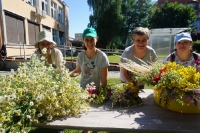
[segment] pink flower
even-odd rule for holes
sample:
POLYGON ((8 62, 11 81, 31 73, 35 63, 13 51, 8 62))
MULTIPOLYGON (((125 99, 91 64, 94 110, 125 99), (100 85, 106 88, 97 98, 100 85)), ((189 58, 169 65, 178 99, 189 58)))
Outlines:
POLYGON ((200 62, 197 60, 195 60, 195 64, 198 65, 200 65, 200 62))
POLYGON ((97 88, 93 90, 93 94, 99 94, 99 92, 97 88))
POLYGON ((92 89, 91 90, 90 88, 86 90, 89 92, 87 93, 92 94, 92 89))

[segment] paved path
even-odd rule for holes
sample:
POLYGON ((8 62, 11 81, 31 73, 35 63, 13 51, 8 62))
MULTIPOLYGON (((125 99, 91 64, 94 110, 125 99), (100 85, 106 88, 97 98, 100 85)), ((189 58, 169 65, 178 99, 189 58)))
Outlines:
POLYGON ((9 71, 0 71, 0 74, 3 75, 11 75, 11 72, 9 71))
MULTIPOLYGON (((108 76, 108 78, 120 78, 120 76, 119 71, 109 71, 108 76)), ((0 74, 3 75, 11 75, 11 72, 9 71, 0 71, 0 74)))
POLYGON ((109 71, 108 76, 108 78, 120 78, 120 72, 118 71, 109 71))

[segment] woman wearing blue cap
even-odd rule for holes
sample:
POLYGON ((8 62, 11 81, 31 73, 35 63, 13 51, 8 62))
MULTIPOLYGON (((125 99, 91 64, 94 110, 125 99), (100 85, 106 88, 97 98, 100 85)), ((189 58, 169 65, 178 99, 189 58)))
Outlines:
POLYGON ((198 72, 200 72, 200 55, 197 53, 192 51, 192 41, 193 43, 190 33, 188 33, 184 32, 186 33, 181 33, 176 35, 175 44, 175 51, 169 55, 167 57, 164 61, 163 63, 166 63, 168 61, 175 62, 186 67, 189 66, 191 66, 196 67, 198 72))
POLYGON ((81 73, 81 77, 80 84, 82 88, 86 88, 86 85, 92 83, 97 87, 101 86, 99 85, 105 86, 107 85, 107 81, 108 71, 109 61, 106 54, 97 48, 96 49, 97 35, 96 30, 93 28, 86 28, 83 32, 84 50, 78 55, 76 65, 76 69, 71 72, 70 73, 71 76, 76 73, 81 73))

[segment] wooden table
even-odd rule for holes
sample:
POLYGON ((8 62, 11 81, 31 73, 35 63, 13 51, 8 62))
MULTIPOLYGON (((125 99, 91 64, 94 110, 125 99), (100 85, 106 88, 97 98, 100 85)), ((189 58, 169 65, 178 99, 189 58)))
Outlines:
POLYGON ((108 102, 103 105, 91 105, 91 110, 88 114, 84 114, 78 118, 71 117, 73 118, 68 118, 64 120, 57 120, 46 125, 42 123, 34 126, 45 128, 66 129, 88 130, 95 131, 125 132, 144 133, 178 133, 176 132, 185 133, 200 133, 200 114, 183 114, 164 109, 156 104, 153 99, 153 91, 145 89, 145 93, 140 93, 140 97, 142 97, 144 104, 138 106, 127 108, 118 108, 112 109, 110 106, 110 102, 108 102))

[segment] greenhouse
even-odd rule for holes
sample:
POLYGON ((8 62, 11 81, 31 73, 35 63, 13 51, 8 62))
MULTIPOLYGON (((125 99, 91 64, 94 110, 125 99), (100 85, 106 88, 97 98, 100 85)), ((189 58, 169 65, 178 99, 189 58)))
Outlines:
POLYGON ((186 32, 191 29, 187 28, 160 28, 158 29, 151 29, 150 33, 149 46, 150 46, 155 49, 156 52, 158 56, 160 61, 161 61, 170 53, 174 50, 174 44, 175 44, 174 42, 176 34, 183 32, 186 32))

